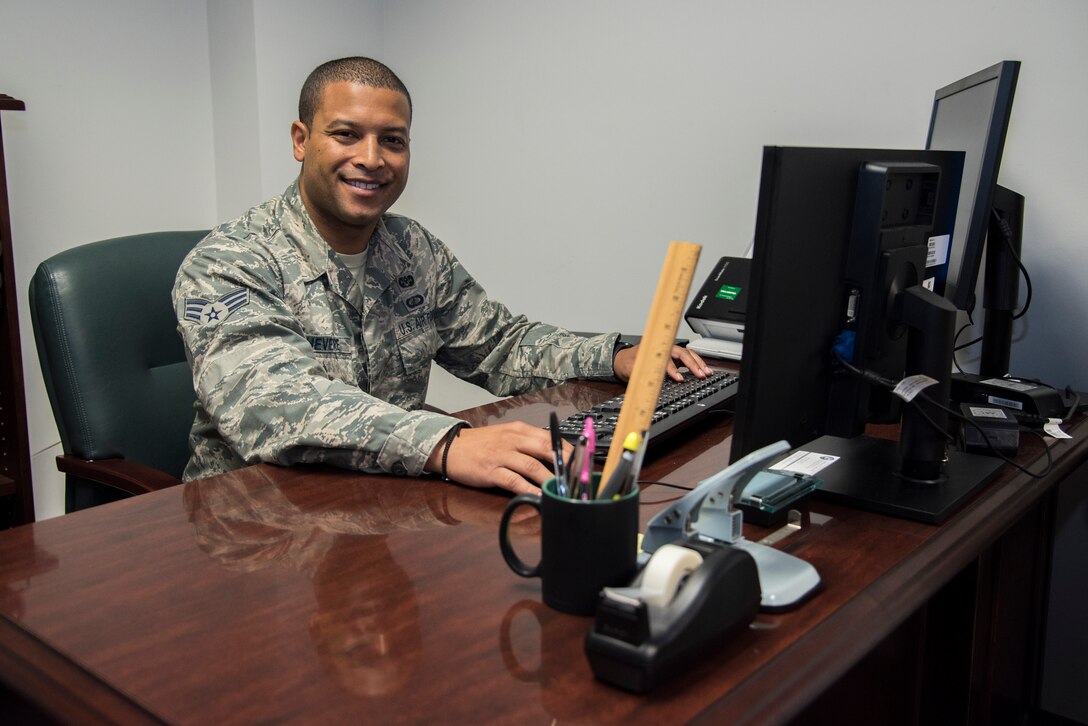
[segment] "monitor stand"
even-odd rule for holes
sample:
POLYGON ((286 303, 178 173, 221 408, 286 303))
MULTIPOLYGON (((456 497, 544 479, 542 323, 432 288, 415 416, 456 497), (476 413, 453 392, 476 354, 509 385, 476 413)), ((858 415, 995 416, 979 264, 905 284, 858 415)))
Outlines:
POLYGON ((864 436, 849 438, 823 436, 799 448, 817 453, 838 456, 839 460, 817 474, 824 484, 814 492, 821 499, 909 520, 932 524, 940 524, 964 504, 969 497, 992 477, 1004 463, 1000 459, 951 450, 940 483, 926 484, 909 481, 900 475, 901 457, 898 442, 864 436))

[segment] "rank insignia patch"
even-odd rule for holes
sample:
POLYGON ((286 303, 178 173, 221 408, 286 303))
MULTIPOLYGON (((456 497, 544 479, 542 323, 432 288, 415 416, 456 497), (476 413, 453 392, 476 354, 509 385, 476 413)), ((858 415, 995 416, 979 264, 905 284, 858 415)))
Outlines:
POLYGON ((185 304, 184 319, 203 324, 216 324, 223 321, 234 311, 248 304, 249 300, 248 290, 240 288, 225 294, 213 302, 197 298, 186 299, 185 304))

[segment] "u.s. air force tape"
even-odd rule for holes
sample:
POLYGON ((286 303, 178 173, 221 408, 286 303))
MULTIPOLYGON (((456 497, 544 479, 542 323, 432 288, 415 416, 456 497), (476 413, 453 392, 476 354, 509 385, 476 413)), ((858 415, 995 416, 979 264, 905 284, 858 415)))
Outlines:
POLYGON ((675 595, 683 579, 702 563, 703 559, 699 553, 689 548, 671 544, 667 544, 660 547, 652 556, 643 571, 640 589, 641 599, 649 605, 661 607, 667 606, 675 595))

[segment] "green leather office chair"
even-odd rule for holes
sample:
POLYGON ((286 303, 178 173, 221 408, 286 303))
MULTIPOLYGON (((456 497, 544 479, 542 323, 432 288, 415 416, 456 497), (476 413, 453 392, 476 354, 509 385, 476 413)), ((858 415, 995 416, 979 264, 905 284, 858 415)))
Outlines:
POLYGON ((188 435, 193 419, 194 394, 191 376, 172 308, 171 289, 181 260, 208 231, 179 231, 143 234, 91 243, 55 255, 40 265, 31 281, 29 295, 35 338, 48 395, 60 435, 63 455, 57 457, 58 469, 66 474, 66 511, 71 511, 178 484, 189 456, 188 435))

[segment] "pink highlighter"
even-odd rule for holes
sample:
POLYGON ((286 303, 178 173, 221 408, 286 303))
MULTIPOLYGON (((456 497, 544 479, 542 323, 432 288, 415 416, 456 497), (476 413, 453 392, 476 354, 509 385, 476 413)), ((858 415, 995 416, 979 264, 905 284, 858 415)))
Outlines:
POLYGON ((582 469, 580 477, 581 489, 581 499, 585 500, 594 499, 596 496, 596 491, 591 491, 592 483, 592 473, 594 456, 596 448, 596 437, 593 418, 587 415, 584 424, 583 435, 586 440, 584 463, 582 469))

